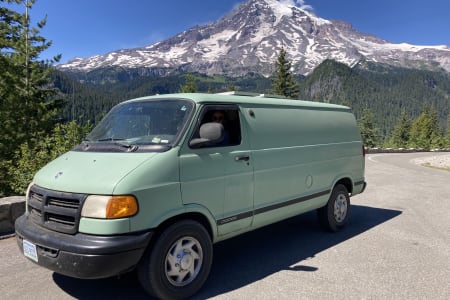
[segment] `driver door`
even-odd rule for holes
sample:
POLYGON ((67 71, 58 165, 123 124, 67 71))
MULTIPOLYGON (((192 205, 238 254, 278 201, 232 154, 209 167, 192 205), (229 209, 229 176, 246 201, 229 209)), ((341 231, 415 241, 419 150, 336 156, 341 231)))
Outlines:
POLYGON ((201 205, 211 212, 215 218, 218 229, 218 235, 224 235, 247 228, 252 224, 253 216, 253 167, 251 159, 251 153, 246 132, 246 128, 237 105, 206 105, 201 112, 197 128, 193 132, 198 132, 199 126, 206 122, 213 122, 214 112, 221 111, 225 117, 224 128, 228 131, 229 139, 226 144, 210 145, 195 149, 189 147, 189 140, 182 148, 180 156, 180 177, 183 205, 201 205))

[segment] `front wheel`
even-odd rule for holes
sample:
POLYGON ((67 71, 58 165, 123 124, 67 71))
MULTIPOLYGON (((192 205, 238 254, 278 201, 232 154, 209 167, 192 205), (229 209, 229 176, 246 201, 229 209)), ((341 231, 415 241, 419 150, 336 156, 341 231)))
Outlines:
POLYGON ((318 210, 318 215, 319 221, 322 227, 327 230, 335 232, 343 228, 347 223, 349 218, 350 212, 350 200, 348 191, 346 187, 341 184, 337 184, 334 188, 328 201, 326 205, 318 210))
POLYGON ((185 220, 176 223, 167 228, 161 235, 155 243, 153 247, 147 251, 137 270, 139 279, 143 288, 151 295, 161 299, 182 299, 190 297, 200 289, 206 280, 210 271, 212 260, 212 244, 210 236, 204 227, 196 221, 189 220, 185 220))

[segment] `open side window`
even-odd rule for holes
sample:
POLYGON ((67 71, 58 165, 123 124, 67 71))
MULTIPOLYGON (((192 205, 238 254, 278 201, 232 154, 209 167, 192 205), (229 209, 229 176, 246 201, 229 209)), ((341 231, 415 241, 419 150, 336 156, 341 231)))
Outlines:
POLYGON ((222 147, 239 145, 241 142, 241 128, 239 114, 239 107, 232 105, 207 105, 203 110, 200 116, 196 130, 190 142, 190 146, 194 148, 215 147, 222 147), (216 136, 220 134, 220 138, 216 136))

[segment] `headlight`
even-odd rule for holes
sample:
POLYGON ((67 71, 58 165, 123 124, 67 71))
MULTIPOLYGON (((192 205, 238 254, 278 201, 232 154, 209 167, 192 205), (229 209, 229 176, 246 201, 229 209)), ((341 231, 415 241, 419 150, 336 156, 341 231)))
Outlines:
POLYGON ((138 204, 136 198, 133 196, 128 195, 124 196, 111 196, 91 195, 86 198, 83 206, 81 214, 82 217, 106 219, 115 219, 129 217, 134 216, 138 211, 138 204))
POLYGON ((30 193, 30 191, 31 187, 35 184, 32 182, 28 185, 28 187, 26 191, 25 202, 26 200, 25 210, 27 214, 28 212, 28 205, 30 193))

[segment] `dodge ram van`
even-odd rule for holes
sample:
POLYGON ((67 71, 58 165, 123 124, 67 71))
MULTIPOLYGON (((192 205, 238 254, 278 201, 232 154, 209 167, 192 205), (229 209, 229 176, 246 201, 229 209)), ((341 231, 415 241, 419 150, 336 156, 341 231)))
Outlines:
POLYGON ((210 271, 213 255, 212 244, 311 210, 317 210, 320 223, 327 230, 336 231, 347 225, 350 213, 350 197, 363 192, 366 186, 364 174, 364 149, 354 116, 348 107, 322 103, 253 96, 205 94, 171 94, 139 98, 121 103, 114 107, 79 145, 48 164, 37 173, 26 194, 26 213, 16 221, 16 238, 22 254, 32 261, 55 272, 78 278, 106 278, 136 269, 142 287, 151 295, 166 299, 190 297, 202 287, 210 271))

